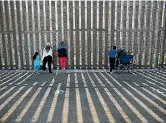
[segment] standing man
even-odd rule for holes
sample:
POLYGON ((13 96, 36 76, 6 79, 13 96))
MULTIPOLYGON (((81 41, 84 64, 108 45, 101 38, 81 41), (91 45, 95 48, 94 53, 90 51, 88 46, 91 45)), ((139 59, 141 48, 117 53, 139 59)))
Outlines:
POLYGON ((46 63, 48 62, 49 73, 52 73, 51 68, 52 60, 52 56, 53 52, 52 54, 52 49, 50 45, 50 43, 47 43, 44 49, 43 50, 43 57, 42 55, 43 63, 43 69, 45 72, 46 68, 46 63))
POLYGON ((117 54, 116 46, 113 46, 113 50, 112 48, 109 52, 109 56, 110 70, 111 75, 113 72, 114 67, 115 63, 115 61, 117 54))

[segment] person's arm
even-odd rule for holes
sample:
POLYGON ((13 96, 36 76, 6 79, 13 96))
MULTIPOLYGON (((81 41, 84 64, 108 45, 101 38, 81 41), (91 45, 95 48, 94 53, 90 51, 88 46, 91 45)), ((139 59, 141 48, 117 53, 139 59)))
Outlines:
POLYGON ((45 49, 44 47, 42 54, 41 60, 43 60, 45 55, 45 49))
POLYGON ((116 56, 116 58, 119 58, 119 51, 117 51, 116 56))
POLYGON ((51 47, 50 49, 50 53, 52 57, 53 56, 53 52, 51 47))
POLYGON ((43 48, 43 56, 45 53, 45 48, 43 48))
POLYGON ((115 58, 118 58, 118 53, 116 51, 115 58))

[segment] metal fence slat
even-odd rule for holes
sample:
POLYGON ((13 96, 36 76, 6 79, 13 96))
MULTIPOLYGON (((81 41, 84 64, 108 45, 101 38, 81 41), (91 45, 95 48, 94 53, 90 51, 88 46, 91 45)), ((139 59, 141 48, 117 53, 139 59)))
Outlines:
POLYGON ((109 3, 110 2, 106 1, 104 7, 105 5, 105 26, 104 24, 105 28, 105 31, 106 29, 105 34, 105 52, 104 63, 104 67, 107 68, 108 68, 108 52, 109 48, 108 39, 108 27, 109 23, 108 25, 109 11, 109 3))
MULTIPOLYGON (((96 39, 97 35, 97 31, 93 31, 93 68, 97 69, 95 68, 97 68, 97 37, 96 39)), ((97 29, 97 1, 93 1, 93 29, 97 29)))
MULTIPOLYGON (((142 62, 143 58, 142 60, 143 51, 142 53, 143 47, 144 38, 143 35, 144 35, 142 30, 141 32, 139 32, 138 48, 138 53, 139 51, 138 56, 138 62, 139 68, 141 68, 142 62)), ((143 1, 140 2, 141 6, 140 4, 141 9, 140 7, 140 14, 139 12, 140 16, 139 21, 140 25, 139 23, 140 26, 140 28, 141 30, 144 26, 144 18, 145 6, 145 2, 143 1)))
POLYGON ((79 69, 80 69, 80 61, 79 63, 80 59, 80 54, 79 50, 80 52, 79 47, 80 47, 79 44, 80 44, 79 41, 79 30, 78 32, 79 26, 79 1, 75 1, 75 30, 76 28, 75 35, 75 41, 76 53, 76 57, 75 55, 76 59, 76 68, 79 69))
POLYGON ((71 31, 70 32, 70 57, 71 61, 70 68, 72 68, 73 70, 74 66, 74 48, 73 44, 74 46, 73 39, 73 30, 72 32, 73 26, 73 3, 71 0, 69 3, 69 12, 70 10, 69 17, 69 22, 71 31))
MULTIPOLYGON (((88 54, 87 61, 88 65, 87 66, 88 69, 91 69, 91 32, 92 31, 87 31, 87 56, 88 54)), ((87 1, 87 29, 91 30, 89 29, 91 29, 91 1, 87 1)))
MULTIPOLYGON (((155 56, 156 54, 155 61, 155 67, 157 68, 161 66, 159 66, 160 64, 160 56, 158 55, 161 55, 161 42, 162 44, 161 40, 162 40, 161 36, 161 32, 159 31, 158 30, 157 35, 156 47, 156 51, 155 56)), ((158 4, 159 11, 158 12, 158 16, 157 21, 158 19, 157 23, 158 21, 157 27, 160 28, 162 23, 161 19, 162 20, 163 3, 163 1, 158 1, 159 6, 158 4)))
POLYGON ((103 21, 103 1, 99 1, 99 68, 101 69, 103 66, 102 62, 103 58, 102 59, 103 53, 103 48, 102 35, 103 21))
MULTIPOLYGON (((144 59, 144 64, 145 66, 149 65, 148 62, 149 62, 148 59, 149 55, 150 41, 150 32, 146 32, 146 37, 144 45, 145 45, 144 48, 145 52, 144 59)), ((151 2, 149 1, 145 4, 147 4, 146 9, 146 28, 150 30, 150 25, 151 11, 152 7, 151 9, 151 2)))
MULTIPOLYGON (((6 43, 7 43, 5 39, 5 35, 7 34, 2 34, 2 45, 4 53, 3 52, 4 61, 5 65, 4 66, 5 69, 8 69, 8 64, 7 51, 6 43)), ((2 7, 0 7, 0 13, 2 18, 0 19, 2 20, 1 25, 2 31, 6 31, 5 22, 5 17, 4 13, 5 15, 4 11, 5 11, 3 7, 4 4, 4 0, 1 5, 2 7)))

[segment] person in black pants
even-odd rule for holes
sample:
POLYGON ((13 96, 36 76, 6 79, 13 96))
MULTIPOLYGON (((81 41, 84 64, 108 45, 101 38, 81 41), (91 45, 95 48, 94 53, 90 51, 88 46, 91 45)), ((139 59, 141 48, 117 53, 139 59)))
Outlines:
POLYGON ((109 52, 109 57, 110 69, 110 73, 113 73, 113 71, 115 63, 117 53, 116 46, 113 46, 113 50, 112 48, 109 52))
POLYGON ((46 63, 48 62, 49 73, 52 73, 51 69, 52 59, 52 50, 50 44, 51 43, 47 43, 46 47, 43 49, 43 69, 45 72, 46 68, 46 63))

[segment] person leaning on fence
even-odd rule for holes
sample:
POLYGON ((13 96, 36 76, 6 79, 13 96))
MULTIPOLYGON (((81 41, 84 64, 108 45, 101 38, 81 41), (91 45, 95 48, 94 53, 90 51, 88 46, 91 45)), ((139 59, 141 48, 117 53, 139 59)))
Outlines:
POLYGON ((67 48, 63 41, 61 41, 60 45, 57 50, 57 54, 59 58, 59 61, 61 69, 64 70, 66 69, 67 55, 67 48))
POLYGON ((42 55, 43 63, 43 69, 45 72, 46 68, 46 63, 48 62, 49 73, 52 73, 51 69, 52 59, 52 49, 50 45, 50 43, 47 43, 44 49, 43 50, 43 57, 42 55))
POLYGON ((113 50, 112 48, 109 52, 109 57, 110 69, 110 73, 114 73, 113 72, 114 67, 117 54, 116 46, 113 46, 113 50))
POLYGON ((36 51, 33 57, 34 71, 36 74, 37 76, 39 73, 40 63, 40 59, 38 51, 37 53, 36 51))

